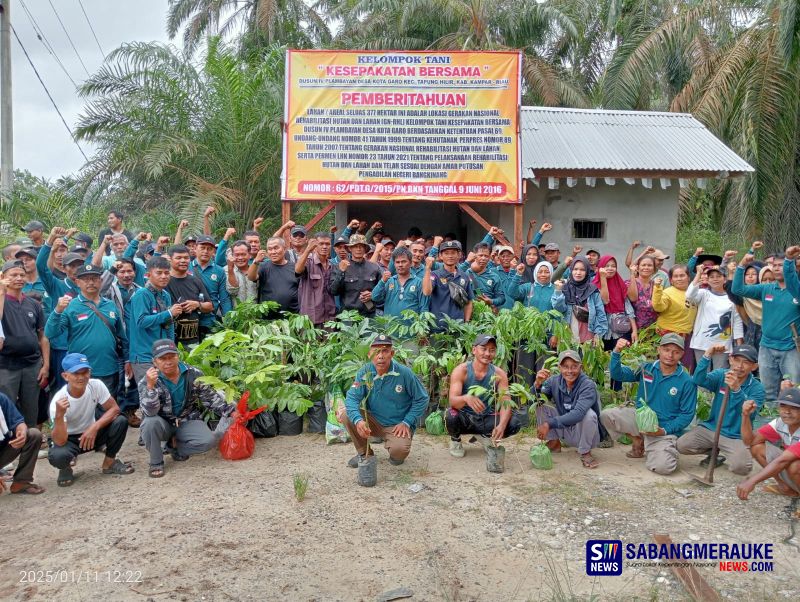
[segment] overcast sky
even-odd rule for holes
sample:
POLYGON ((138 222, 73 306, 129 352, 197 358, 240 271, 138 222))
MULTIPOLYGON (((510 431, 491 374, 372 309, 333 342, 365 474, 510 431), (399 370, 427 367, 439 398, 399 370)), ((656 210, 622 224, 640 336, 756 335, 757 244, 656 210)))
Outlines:
MULTIPOLYGON (((94 73, 102 63, 103 57, 81 9, 81 2, 98 37, 102 51, 107 53, 127 41, 167 41, 165 22, 167 0, 56 0, 12 0, 12 24, 69 126, 73 128, 82 109, 82 102, 69 79, 37 35, 24 9, 27 7, 44 36, 73 80, 79 84, 87 78, 87 72, 94 73), (82 66, 50 4, 56 9, 86 68, 82 66)), ((28 170, 35 175, 52 179, 78 171, 85 161, 61 121, 13 35, 11 43, 14 111, 14 168, 28 170)), ((91 156, 91 147, 81 142, 86 156, 91 156)))

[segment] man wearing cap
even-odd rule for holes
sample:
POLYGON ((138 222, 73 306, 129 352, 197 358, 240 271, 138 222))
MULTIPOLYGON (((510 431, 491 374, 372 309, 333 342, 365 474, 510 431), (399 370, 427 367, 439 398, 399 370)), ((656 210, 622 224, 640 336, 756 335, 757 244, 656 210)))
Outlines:
POLYGON ((409 368, 393 360, 394 352, 392 338, 381 333, 373 341, 370 348, 370 362, 361 368, 346 395, 345 404, 347 412, 344 424, 352 439, 358 454, 347 463, 349 467, 356 468, 367 452, 367 441, 370 436, 382 438, 389 453, 389 462, 394 465, 401 465, 410 452, 413 433, 428 404, 429 396, 417 378, 409 368), (366 407, 366 420, 362 406, 366 407))
POLYGON ((164 451, 170 453, 175 461, 186 461, 189 456, 206 452, 218 444, 221 433, 211 431, 202 417, 209 412, 216 417, 236 417, 235 405, 227 403, 222 395, 209 385, 200 383, 197 379, 203 375, 199 369, 180 362, 176 345, 171 339, 162 339, 154 342, 151 352, 153 365, 139 382, 139 396, 144 417, 141 424, 141 436, 150 457, 149 477, 158 478, 164 476, 164 451), (164 442, 168 444, 166 450, 161 450, 164 442))
POLYGON ((351 256, 350 260, 344 259, 339 261, 338 270, 334 270, 331 277, 330 290, 331 294, 340 296, 343 310, 355 310, 365 317, 373 317, 376 312, 376 307, 372 299, 372 291, 382 276, 383 270, 376 264, 365 259, 369 248, 365 236, 355 234, 350 237, 348 248, 351 256))
POLYGON ((197 240, 196 257, 190 263, 190 273, 200 278, 208 293, 212 306, 212 311, 208 313, 201 313, 200 320, 201 339, 211 332, 212 326, 223 316, 232 309, 232 302, 226 287, 226 274, 224 269, 215 263, 216 243, 210 235, 200 235, 197 240))
POLYGON ((376 245, 374 255, 373 253, 372 261, 376 263, 384 270, 390 270, 390 266, 392 257, 392 254, 396 247, 396 243, 390 237, 384 236, 376 245))
POLYGON ((43 333, 45 318, 40 304, 22 292, 25 282, 25 273, 22 264, 18 259, 3 263, 0 281, 0 296, 4 296, 0 314, 3 334, 5 338, 0 353, 0 392, 4 393, 18 408, 29 428, 35 427, 38 422, 38 404, 40 389, 46 386, 48 379, 50 355, 49 344, 43 333))
POLYGON ((487 243, 479 242, 473 248, 474 257, 471 263, 466 261, 459 265, 459 269, 465 272, 470 279, 477 299, 485 303, 496 312, 506 303, 506 295, 503 288, 500 276, 489 266, 491 254, 491 248, 487 243))
POLYGON ((20 248, 15 254, 15 258, 21 261, 26 274, 26 283, 23 289, 23 293, 35 298, 41 302, 46 316, 52 311, 53 301, 49 295, 38 273, 36 265, 36 259, 38 255, 38 250, 32 246, 20 248))
POLYGON ((306 247, 301 253, 295 267, 295 272, 299 279, 299 285, 298 292, 300 313, 307 315, 315 326, 321 326, 326 322, 333 319, 336 313, 336 306, 333 296, 329 290, 333 267, 330 262, 331 240, 329 235, 324 232, 318 232, 311 239, 306 247))
POLYGON ((44 226, 42 222, 34 220, 27 223, 22 229, 26 234, 27 238, 31 240, 32 246, 38 249, 44 244, 44 226))
POLYGON ((422 282, 424 295, 430 297, 429 306, 429 311, 436 316, 439 329, 444 329, 443 315, 456 320, 470 321, 472 315, 474 295, 472 284, 467 275, 457 269, 457 265, 461 254, 461 244, 457 241, 448 241, 441 243, 438 252, 443 267, 433 270, 435 258, 429 255, 426 259, 426 268, 422 282))
POLYGON ((788 247, 785 256, 779 255, 772 264, 771 271, 775 278, 774 282, 748 285, 744 283, 744 272, 746 267, 753 262, 754 256, 749 253, 744 256, 737 267, 733 280, 731 291, 734 295, 761 301, 762 311, 761 335, 758 358, 759 368, 759 376, 763 383, 767 401, 777 399, 781 380, 785 374, 794 382, 800 382, 800 353, 793 338, 792 325, 796 329, 800 329, 800 284, 794 262, 800 255, 800 247, 788 247))
POLYGON ((200 332, 200 321, 201 315, 213 313, 213 303, 202 279, 189 272, 190 258, 189 249, 183 245, 173 245, 169 251, 171 269, 169 282, 165 288, 175 302, 181 304, 183 310, 179 317, 174 321, 176 342, 185 345, 197 343, 205 337, 205 331, 200 332))
POLYGON ((680 363, 684 350, 684 337, 675 333, 669 333, 662 336, 658 349, 658 361, 645 363, 635 371, 622 364, 620 352, 631 343, 620 337, 611 355, 610 366, 611 378, 619 382, 638 382, 636 408, 646 404, 658 416, 658 430, 642 434, 637 427, 635 408, 628 407, 609 408, 601 412, 600 419, 614 441, 626 433, 633 439, 633 449, 626 454, 629 458, 641 458, 646 456, 646 468, 658 474, 667 475, 678 469, 678 456, 677 441, 696 414, 697 390, 691 376, 680 363))
POLYGON ((770 478, 775 478, 776 486, 769 485, 763 489, 768 492, 794 497, 800 496, 800 389, 790 386, 782 390, 778 399, 779 407, 779 416, 759 428, 754 434, 748 417, 756 411, 756 404, 751 400, 746 400, 742 408, 742 440, 749 449, 752 456, 763 469, 737 486, 737 494, 741 499, 746 500, 757 484, 770 478))
POLYGON ((289 233, 289 243, 290 247, 286 252, 286 260, 295 265, 300 255, 305 249, 308 243, 308 231, 304 226, 297 224, 294 221, 290 220, 285 223, 273 234, 273 238, 284 238, 288 229, 289 233))
POLYGON ((589 278, 593 279, 598 269, 598 265, 600 257, 600 253, 595 249, 591 248, 586 251, 585 255, 589 264, 589 278))
POLYGON ((571 350, 565 350, 558 355, 558 363, 560 374, 552 376, 549 370, 543 369, 538 372, 534 384, 534 392, 542 394, 556 406, 539 405, 536 410, 538 439, 548 442, 547 446, 554 452, 561 452, 561 440, 576 448, 584 467, 590 469, 598 468, 599 464, 590 451, 599 445, 600 439, 598 418, 600 411, 600 402, 596 384, 582 370, 582 362, 578 352, 571 350))
MULTIPOLYGON (((88 254, 91 250, 93 242, 93 238, 89 235, 85 233, 77 233, 72 237, 75 242, 74 246, 84 250, 88 254)), ((77 253, 78 249, 71 249, 71 251, 76 251, 77 253)))
POLYGON ((140 381, 152 364, 151 351, 154 341, 166 338, 174 339, 174 330, 173 319, 183 314, 183 305, 173 302, 172 297, 165 289, 169 282, 171 268, 169 260, 161 255, 150 259, 147 264, 148 278, 147 284, 134 293, 126 309, 126 322, 129 341, 129 357, 136 382, 140 381))
POLYGON ((429 298, 422 294, 422 281, 411 274, 411 266, 412 258, 411 253, 406 247, 397 247, 392 255, 392 261, 395 268, 396 274, 392 275, 388 269, 383 272, 382 278, 372 291, 372 300, 383 305, 383 314, 400 318, 403 311, 409 310, 419 314, 427 310, 429 298))
MULTIPOLYGON (((75 281, 81 293, 76 297, 65 295, 60 298, 53 312, 48 318, 45 328, 45 334, 50 340, 66 334, 68 351, 86 356, 93 368, 93 377, 103 382, 112 397, 116 398, 119 387, 119 364, 120 358, 127 363, 128 353, 128 340, 124 326, 124 316, 112 301, 101 297, 101 269, 91 265, 81 265, 74 274, 75 281)), ((129 375, 133 376, 132 370, 128 364, 129 375)))
POLYGON ((544 259, 550 263, 554 270, 558 267, 559 263, 560 255, 560 248, 558 244, 554 242, 550 242, 545 244, 543 252, 544 256, 544 259))
MULTIPOLYGON (((472 349, 473 359, 457 366, 453 371, 450 378, 449 401, 450 406, 445 415, 446 430, 450 436, 450 454, 455 457, 463 457, 465 453, 460 436, 468 434, 478 435, 484 448, 517 433, 521 426, 510 407, 492 407, 490 401, 491 391, 508 391, 508 378, 506 372, 492 363, 497 353, 496 339, 493 335, 483 334, 476 337, 472 349), (483 387, 488 392, 480 395, 470 394, 469 389, 474 386, 483 387)), ((510 396, 506 393, 500 403, 509 402, 510 396)))
POLYGON ((250 265, 250 245, 244 240, 240 240, 233 243, 230 252, 230 256, 227 260, 226 271, 226 289, 232 301, 234 307, 241 303, 255 300, 257 296, 257 283, 249 280, 247 276, 250 265))
POLYGON ((116 457, 124 442, 128 426, 126 418, 121 415, 115 400, 101 380, 91 378, 91 365, 85 355, 72 353, 66 355, 62 362, 63 377, 67 384, 55 394, 50 405, 50 417, 53 423, 52 436, 53 444, 49 451, 48 458, 50 464, 59 470, 57 482, 60 487, 71 486, 75 479, 71 464, 79 454, 100 449, 105 445, 105 451, 101 473, 123 475, 135 472, 130 463, 123 462, 116 457))
MULTIPOLYGON (((752 400, 760 411, 765 399, 764 387, 752 374, 758 367, 758 354, 754 347, 747 345, 740 345, 733 348, 730 359, 730 369, 719 369, 708 372, 711 356, 725 351, 724 345, 718 344, 708 349, 698 363, 693 378, 696 385, 712 392, 714 396, 709 418, 679 438, 677 442, 678 451, 682 454, 693 455, 710 453, 718 420, 722 421, 719 448, 718 465, 727 460, 730 471, 736 474, 745 475, 749 473, 752 467, 752 457, 742 441, 742 408, 745 400, 752 400), (727 391, 728 401, 724 416, 720 416, 721 403, 727 391)), ((706 464, 711 459, 707 457, 700 465, 706 464)), ((751 429, 754 415, 750 415, 751 429)))
POLYGON ((248 269, 248 279, 257 283, 257 302, 271 301, 279 304, 279 311, 297 313, 299 309, 298 291, 299 283, 295 268, 295 263, 287 259, 286 244, 285 239, 274 236, 267 240, 267 250, 260 250, 253 263, 248 269))
MULTIPOLYGON (((33 475, 42 439, 40 431, 35 428, 28 428, 22 415, 11 400, 4 394, 0 392, 0 467, 6 466, 18 458, 18 462, 10 489, 11 493, 40 494, 46 490, 33 482, 33 475)), ((5 478, 0 475, 0 495, 5 490, 6 486, 5 478)))
POLYGON ((510 292, 517 272, 511 267, 514 260, 514 252, 513 248, 507 245, 498 245, 495 249, 497 255, 498 261, 493 270, 500 283, 500 287, 504 295, 504 301, 499 307, 499 309, 509 309, 513 308, 515 301, 510 292))
POLYGON ((713 266, 719 266, 723 264, 723 258, 718 255, 705 253, 704 248, 698 247, 693 255, 687 262, 687 269, 693 278, 696 273, 697 265, 705 265, 707 268, 713 266))

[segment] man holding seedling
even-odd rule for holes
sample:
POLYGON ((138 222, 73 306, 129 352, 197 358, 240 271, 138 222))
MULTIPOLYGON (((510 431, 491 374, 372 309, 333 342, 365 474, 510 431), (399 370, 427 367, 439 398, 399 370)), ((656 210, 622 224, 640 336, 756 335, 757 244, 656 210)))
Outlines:
POLYGON ((474 360, 458 365, 451 374, 449 397, 450 407, 445 415, 446 430, 450 436, 450 455, 461 459, 465 454, 460 435, 470 434, 477 435, 484 448, 518 432, 521 425, 514 415, 511 407, 503 407, 502 402, 510 399, 508 393, 502 393, 508 389, 508 378, 506 372, 492 363, 497 354, 497 342, 494 336, 482 333, 476 337, 472 350, 474 360), (495 397, 493 390, 501 398, 494 408, 489 401, 495 397), (475 391, 474 387, 481 387, 480 391, 475 391))
POLYGON ((428 404, 428 394, 417 378, 409 368, 393 360, 394 352, 392 338, 381 333, 373 341, 370 348, 370 362, 360 369, 346 395, 345 404, 348 413, 343 423, 352 438, 357 454, 348 463, 348 467, 357 468, 360 460, 374 452, 367 444, 369 437, 374 436, 384 439, 384 446, 388 450, 390 464, 401 465, 410 452, 412 436, 417 424, 428 404))
POLYGON ((658 360, 644 365, 635 371, 622 364, 621 351, 631 343, 622 338, 618 339, 611 356, 610 369, 611 378, 620 382, 638 382, 636 406, 640 415, 642 408, 649 407, 658 418, 657 428, 650 432, 641 432, 637 418, 637 410, 631 407, 610 408, 601 412, 600 419, 614 441, 624 434, 628 434, 633 440, 633 449, 626 454, 629 458, 641 458, 646 456, 646 467, 653 472, 664 475, 670 474, 678 468, 678 438, 692 421, 696 410, 697 390, 691 376, 680 364, 684 351, 684 337, 673 332, 663 335, 658 348, 658 360))
POLYGON ((591 453, 592 448, 597 447, 600 441, 598 418, 600 411, 599 396, 596 385, 582 370, 582 362, 578 352, 571 350, 565 350, 558 355, 558 365, 560 374, 554 375, 547 369, 542 369, 537 373, 534 385, 534 392, 540 393, 553 402, 555 407, 546 405, 538 406, 536 412, 538 438, 545 441, 549 449, 556 453, 560 452, 562 438, 568 445, 576 447, 585 468, 594 469, 600 466, 591 453))
MULTIPOLYGON (((750 473, 752 466, 752 458, 742 439, 743 406, 746 400, 752 400, 759 410, 765 401, 765 390, 760 381, 753 377, 753 373, 758 367, 758 353, 755 348, 749 345, 741 345, 734 347, 730 357, 730 368, 708 371, 712 355, 725 352, 725 344, 718 344, 708 348, 696 367, 693 378, 695 384, 715 393, 709 419, 699 423, 696 427, 679 438, 677 442, 678 451, 682 454, 701 454, 711 452, 717 421, 722 419, 722 424, 719 442, 719 452, 726 455, 717 457, 717 466, 728 460, 729 469, 735 474, 746 475, 750 473), (727 394, 728 400, 724 415, 719 416, 723 399, 727 394)), ((751 414, 746 419, 752 424, 755 415, 751 414)), ((706 458, 701 465, 708 462, 711 458, 706 458)))
POLYGON ((755 402, 747 399, 742 408, 742 439, 745 445, 749 447, 752 457, 764 468, 737 486, 737 494, 741 499, 746 500, 757 484, 772 477, 776 480, 776 485, 767 485, 764 490, 771 493, 776 493, 792 497, 800 496, 800 389, 793 387, 784 388, 778 399, 779 405, 779 416, 753 433, 749 418, 757 409, 755 402))

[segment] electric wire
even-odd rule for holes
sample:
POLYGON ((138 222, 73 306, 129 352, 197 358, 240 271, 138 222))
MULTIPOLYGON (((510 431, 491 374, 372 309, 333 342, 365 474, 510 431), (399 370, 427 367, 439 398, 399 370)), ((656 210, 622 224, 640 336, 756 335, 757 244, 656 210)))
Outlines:
POLYGON ((19 0, 33 29, 37 37, 51 56, 53 57, 63 72, 73 85, 77 89, 77 84, 64 65, 50 43, 43 31, 23 0, 19 0))
POLYGON ((97 35, 89 17, 84 7, 82 0, 78 0, 81 10, 91 31, 100 52, 105 60, 105 54, 102 48, 97 35))
POLYGON ((68 31, 55 7, 52 2, 52 0, 48 0, 48 4, 49 3, 69 42, 84 70, 88 76, 90 75, 88 70, 81 57, 68 31))
POLYGON ((12 24, 11 29, 25 56, 52 104, 69 134, 71 139, 78 149, 83 157, 88 162, 89 160, 83 150, 75 139, 69 126, 63 116, 59 108, 33 62, 28 52, 12 24))

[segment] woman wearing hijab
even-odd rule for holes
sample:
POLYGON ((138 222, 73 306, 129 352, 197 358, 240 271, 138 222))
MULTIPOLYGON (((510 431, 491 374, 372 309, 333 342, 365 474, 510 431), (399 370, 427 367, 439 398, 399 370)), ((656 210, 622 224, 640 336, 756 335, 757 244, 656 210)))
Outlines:
POLYGON ((523 246, 522 255, 522 263, 525 269, 522 273, 522 283, 532 283, 536 282, 536 273, 540 260, 538 247, 533 244, 528 244, 523 246))
MULTIPOLYGON (((617 262, 614 256, 607 255, 600 258, 597 271, 592 281, 593 285, 598 288, 608 321, 608 331, 603 339, 604 350, 609 351, 613 350, 619 337, 629 341, 636 342, 638 338, 637 325, 633 308, 627 297, 628 287, 617 271, 617 262)), ((622 383, 611 379, 611 389, 617 391, 621 389, 622 383)))
POLYGON ((603 338, 608 331, 608 322, 599 290, 589 279, 589 263, 585 256, 579 256, 574 258, 570 267, 570 276, 567 282, 560 280, 555 283, 555 292, 553 296, 555 307, 564 313, 571 328, 576 341, 582 343, 597 337, 603 338))
POLYGON ((653 310, 652 303, 653 281, 656 271, 655 257, 648 255, 644 255, 638 259, 637 263, 631 266, 631 278, 628 284, 628 298, 634 307, 636 319, 639 329, 642 330, 655 323, 657 319, 657 313, 653 310))

